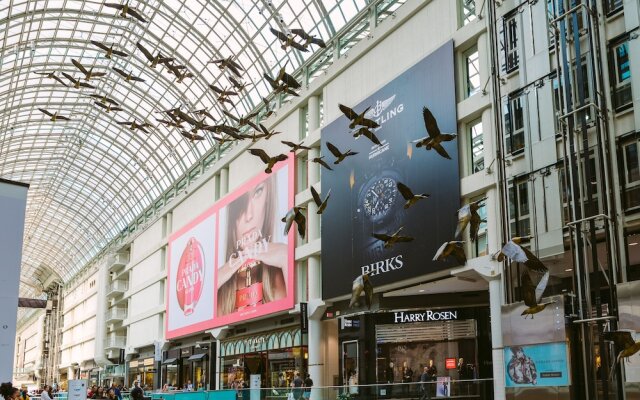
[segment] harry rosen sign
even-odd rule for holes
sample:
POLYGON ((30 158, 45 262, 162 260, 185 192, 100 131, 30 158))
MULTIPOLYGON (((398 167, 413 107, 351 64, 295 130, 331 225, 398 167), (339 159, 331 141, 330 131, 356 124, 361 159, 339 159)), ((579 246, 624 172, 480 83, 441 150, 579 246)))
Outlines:
POLYGON ((424 312, 408 312, 400 311, 394 313, 394 323, 426 322, 431 321, 435 321, 456 320, 458 311, 435 311, 429 310, 424 312))

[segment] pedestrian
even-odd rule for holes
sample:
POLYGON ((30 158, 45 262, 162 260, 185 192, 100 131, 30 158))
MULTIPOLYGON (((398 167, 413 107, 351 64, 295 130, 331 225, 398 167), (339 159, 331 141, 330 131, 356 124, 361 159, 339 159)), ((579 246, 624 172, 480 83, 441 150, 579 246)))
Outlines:
POLYGON ((294 376, 295 376, 293 381, 291 385, 293 394, 294 400, 300 400, 302 397, 303 391, 303 387, 304 383, 300 376, 299 372, 296 371, 294 376))
POLYGON ((410 392, 410 387, 409 383, 412 382, 413 375, 414 373, 412 369, 408 366, 406 360, 403 365, 402 374, 402 381, 403 385, 402 392, 406 394, 410 392))
POLYGON ((311 389, 313 385, 313 381, 310 376, 311 375, 307 373, 304 382, 304 387, 305 387, 303 395, 304 399, 310 399, 311 391, 311 389))
POLYGON ((421 386, 420 387, 422 395, 421 394, 420 400, 430 399, 431 398, 430 394, 430 390, 429 386, 430 378, 428 371, 429 371, 429 367, 425 366, 423 370, 423 372, 420 377, 421 386))
POLYGON ((106 395, 102 386, 99 386, 96 391, 92 397, 92 399, 105 399, 106 397, 106 395))
MULTIPOLYGON (((429 361, 429 365, 427 371, 429 377, 429 381, 434 383, 437 379, 437 368, 434 364, 433 360, 431 358, 429 361)), ((428 388, 430 393, 433 389, 435 391, 436 386, 435 384, 431 384, 429 388, 428 388)))
POLYGON ((112 382, 111 387, 111 389, 118 400, 122 400, 122 395, 118 387, 115 382, 112 382))
POLYGON ((136 379, 136 381, 134 381, 134 388, 130 391, 130 396, 132 400, 143 400, 144 396, 144 394, 143 390, 139 387, 139 383, 136 379))
POLYGON ((14 387, 13 386, 11 382, 6 382, 8 383, 2 383, 0 386, 0 394, 4 399, 5 400, 19 400, 20 396, 20 391, 18 388, 14 387))
POLYGON ((96 385, 92 385, 87 394, 87 398, 93 398, 94 395, 97 391, 97 387, 96 385))
POLYGON ((43 390, 41 394, 41 400, 52 400, 51 391, 51 390, 50 386, 45 384, 43 387, 43 390))
POLYGON ((20 389, 20 399, 23 400, 28 400, 30 399, 26 385, 22 385, 20 389))

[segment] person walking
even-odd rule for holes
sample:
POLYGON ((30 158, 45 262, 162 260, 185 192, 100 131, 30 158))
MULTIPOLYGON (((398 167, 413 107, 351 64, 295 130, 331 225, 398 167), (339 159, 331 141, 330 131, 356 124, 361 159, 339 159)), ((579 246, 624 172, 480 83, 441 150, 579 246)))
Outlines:
POLYGON ((136 381, 134 381, 134 388, 130 391, 130 396, 132 400, 143 400, 144 396, 144 394, 143 390, 139 387, 139 383, 136 379, 136 381))
POLYGON ((118 387, 115 382, 112 382, 110 390, 112 390, 117 399, 118 400, 122 400, 122 395, 118 387))
MULTIPOLYGON (((429 365, 427 371, 428 376, 430 382, 436 382, 438 373, 437 368, 434 364, 433 360, 431 358, 429 361, 429 365)), ((429 397, 431 394, 431 390, 432 392, 433 390, 435 394, 436 385, 432 383, 428 386, 429 392, 429 397)))
POLYGON ((303 387, 304 383, 300 376, 299 372, 295 372, 295 377, 291 385, 292 389, 293 388, 292 392, 295 400, 300 400, 302 397, 303 391, 303 387))
POLYGON ((405 395, 409 393, 410 391, 410 387, 409 383, 412 382, 414 372, 413 371, 407 364, 406 360, 403 365, 402 376, 402 391, 405 395))
POLYGON ((313 381, 308 373, 307 372, 304 382, 304 388, 303 398, 308 400, 310 397, 311 393, 311 389, 313 385, 313 381))
POLYGON ((41 394, 41 400, 52 400, 51 386, 45 384, 43 388, 43 390, 41 394))
POLYGON ((2 383, 0 386, 0 394, 3 398, 5 400, 19 400, 20 396, 20 391, 18 388, 14 387, 13 386, 11 382, 6 382, 8 383, 2 383))
POLYGON ((428 372, 429 368, 429 367, 425 366, 423 370, 423 372, 420 376, 420 380, 421 384, 420 387, 421 391, 421 395, 420 400, 430 399, 430 387, 429 389, 430 376, 428 372))

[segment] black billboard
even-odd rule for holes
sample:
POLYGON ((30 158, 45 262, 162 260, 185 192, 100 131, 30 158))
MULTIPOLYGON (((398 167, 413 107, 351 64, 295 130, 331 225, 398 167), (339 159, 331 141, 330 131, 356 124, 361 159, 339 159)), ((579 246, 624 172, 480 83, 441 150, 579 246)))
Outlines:
POLYGON ((376 145, 364 136, 354 138, 349 119, 343 115, 322 129, 321 141, 324 160, 332 167, 332 171, 323 168, 321 180, 323 195, 331 188, 331 199, 321 218, 322 233, 323 298, 330 299, 350 293, 353 279, 362 273, 369 273, 374 288, 451 267, 454 263, 431 260, 439 247, 446 241, 453 240, 457 219, 456 212, 460 205, 458 154, 458 139, 442 143, 451 159, 444 158, 433 149, 417 148, 413 141, 427 136, 422 107, 427 107, 436 119, 441 132, 457 133, 453 51, 451 40, 357 105, 345 104, 359 114, 371 106, 366 116, 381 125, 374 131, 382 145, 376 145), (413 237, 413 242, 397 244, 385 249, 383 243, 372 236, 373 232, 391 234, 403 226, 401 234, 413 237), (405 201, 397 188, 398 181, 404 183, 415 193, 429 193, 431 198, 419 201, 405 210, 405 201), (345 158, 338 166, 333 164, 335 158, 326 146, 329 141, 344 153, 349 149, 359 154, 345 158))

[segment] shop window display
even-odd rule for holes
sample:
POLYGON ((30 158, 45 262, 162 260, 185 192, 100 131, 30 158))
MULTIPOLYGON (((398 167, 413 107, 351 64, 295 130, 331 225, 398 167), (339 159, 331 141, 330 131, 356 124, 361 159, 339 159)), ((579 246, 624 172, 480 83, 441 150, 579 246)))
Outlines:
POLYGON ((307 346, 277 350, 272 350, 226 357, 222 361, 222 369, 221 385, 223 389, 236 389, 242 387, 243 382, 249 382, 251 375, 261 374, 261 387, 285 388, 289 388, 294 378, 295 372, 302 372, 306 371, 307 359, 307 346))

